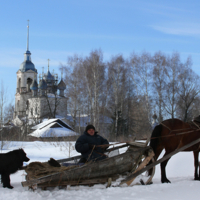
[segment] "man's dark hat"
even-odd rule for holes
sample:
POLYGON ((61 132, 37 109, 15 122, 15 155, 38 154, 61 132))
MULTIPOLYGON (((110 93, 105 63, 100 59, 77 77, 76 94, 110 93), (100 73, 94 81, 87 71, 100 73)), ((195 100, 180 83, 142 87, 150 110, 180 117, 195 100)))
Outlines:
POLYGON ((88 125, 85 130, 86 133, 89 129, 93 129, 95 132, 95 127, 92 125, 88 125))

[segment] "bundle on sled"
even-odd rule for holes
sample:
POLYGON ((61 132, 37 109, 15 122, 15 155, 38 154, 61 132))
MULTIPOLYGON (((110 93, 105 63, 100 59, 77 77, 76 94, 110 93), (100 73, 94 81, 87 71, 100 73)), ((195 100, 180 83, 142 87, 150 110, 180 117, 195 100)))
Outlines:
MULTIPOLYGON (((39 163, 37 162, 29 164, 26 170, 27 174, 26 181, 22 182, 22 186, 26 187, 27 186, 33 189, 39 187, 43 188, 60 186, 64 186, 71 185, 69 186, 86 185, 103 184, 107 183, 107 187, 109 187, 113 181, 119 180, 119 178, 123 179, 119 185, 125 184, 129 185, 133 182, 134 178, 128 178, 132 175, 138 171, 145 168, 149 161, 153 159, 154 153, 151 147, 147 147, 144 143, 139 143, 133 142, 131 143, 126 143, 122 145, 116 147, 112 147, 107 150, 108 155, 115 151, 119 152, 119 148, 127 148, 127 150, 123 153, 106 158, 106 159, 94 162, 91 161, 81 166, 77 164, 81 156, 77 156, 66 159, 58 160, 57 161, 61 166, 54 166, 50 163, 39 163), (61 164, 65 163, 70 162, 69 166, 66 167, 61 164)), ((152 180, 154 173, 153 174, 144 181, 140 180, 142 184, 148 184, 152 180)))
MULTIPOLYGON (((25 168, 26 174, 27 172, 26 179, 27 180, 35 179, 39 178, 56 173, 62 172, 67 170, 72 169, 77 167, 76 165, 67 167, 65 166, 54 166, 50 164, 49 163, 49 162, 44 163, 38 162, 32 162, 25 168)), ((50 162, 52 159, 51 157, 50 162)))

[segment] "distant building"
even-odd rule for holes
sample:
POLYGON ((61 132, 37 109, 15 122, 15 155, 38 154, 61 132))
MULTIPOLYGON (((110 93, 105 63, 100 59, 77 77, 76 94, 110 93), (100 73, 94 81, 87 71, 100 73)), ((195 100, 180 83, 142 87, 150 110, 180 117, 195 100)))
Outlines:
POLYGON ((60 138, 67 137, 78 136, 79 134, 75 132, 74 131, 71 126, 69 126, 66 122, 61 119, 49 119, 31 128, 31 130, 33 130, 34 131, 27 136, 30 136, 38 138, 60 138))
POLYGON ((49 67, 49 61, 48 64, 48 69, 47 73, 42 73, 39 77, 39 85, 38 82, 38 74, 37 70, 31 60, 31 53, 29 50, 29 24, 27 27, 27 49, 24 55, 24 62, 20 65, 20 69, 17 72, 17 85, 15 97, 15 107, 14 118, 18 117, 21 118, 26 117, 28 118, 39 119, 43 117, 47 117, 51 114, 59 113, 60 114, 66 114, 66 99, 64 96, 64 90, 67 88, 62 78, 58 84, 58 75, 50 72, 49 67), (59 89, 59 94, 56 93, 59 89))

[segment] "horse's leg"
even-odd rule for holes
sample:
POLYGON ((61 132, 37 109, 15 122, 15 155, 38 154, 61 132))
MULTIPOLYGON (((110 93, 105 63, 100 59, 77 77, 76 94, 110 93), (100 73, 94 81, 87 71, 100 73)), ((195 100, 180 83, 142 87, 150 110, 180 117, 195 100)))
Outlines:
MULTIPOLYGON (((166 160, 161 163, 161 182, 164 183, 172 183, 167 179, 166 174, 166 169, 165 169, 168 162, 171 157, 170 158, 166 160)), ((171 152, 166 152, 163 157, 170 153, 171 152)))
POLYGON ((194 165, 195 169, 194 174, 194 180, 199 180, 198 171, 199 163, 198 159, 199 151, 193 151, 194 159, 194 165))
MULTIPOLYGON (((198 159, 198 161, 199 172, 198 177, 199 179, 197 180, 200 180, 200 163, 198 159)), ((199 154, 199 151, 198 152, 199 154)))
MULTIPOLYGON (((159 145, 158 146, 155 151, 154 154, 155 152, 155 157, 154 155, 155 161, 156 161, 159 156, 164 148, 161 144, 159 145)), ((152 173, 153 168, 151 168, 148 172, 148 174, 149 176, 153 174, 152 173)), ((152 160, 151 160, 148 165, 152 163, 152 160)))

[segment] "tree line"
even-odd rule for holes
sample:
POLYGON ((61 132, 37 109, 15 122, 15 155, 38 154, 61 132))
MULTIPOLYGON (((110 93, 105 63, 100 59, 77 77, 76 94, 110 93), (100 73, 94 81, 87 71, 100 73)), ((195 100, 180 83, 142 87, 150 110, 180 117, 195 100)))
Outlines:
MULTIPOLYGON (((66 65, 61 65, 60 69, 65 73, 63 79, 67 86, 65 95, 67 101, 63 109, 72 117, 72 124, 76 131, 80 131, 80 127, 79 122, 80 116, 87 115, 89 118, 89 123, 93 124, 100 133, 113 139, 126 138, 145 137, 152 132, 152 117, 156 115, 158 124, 165 119, 176 118, 186 121, 191 121, 194 117, 199 115, 200 93, 200 78, 192 69, 192 60, 190 56, 184 61, 182 61, 178 52, 174 52, 170 54, 166 54, 160 51, 150 54, 149 52, 133 53, 127 58, 120 54, 112 56, 109 60, 104 61, 102 49, 98 49, 90 52, 88 56, 75 55, 68 57, 66 65)), ((7 104, 7 90, 1 81, 0 88, 0 126, 9 120, 12 121, 13 117, 14 108, 11 104, 7 104)))
POLYGON ((121 137, 144 137, 152 131, 152 117, 156 113, 158 123, 169 118, 178 118, 184 121, 190 121, 194 117, 199 115, 199 111, 200 95, 199 97, 200 87, 199 77, 192 69, 192 60, 190 56, 187 57, 186 61, 182 61, 178 52, 174 52, 170 54, 166 54, 160 51, 154 53, 153 55, 145 51, 141 53, 132 53, 127 59, 121 54, 112 56, 107 62, 103 58, 103 53, 101 49, 97 49, 90 52, 88 56, 75 55, 68 57, 67 63, 60 68, 64 71, 64 80, 67 86, 66 92, 67 102, 67 111, 72 116, 74 127, 78 126, 77 121, 78 115, 87 114, 90 118, 90 122, 101 132, 106 129, 114 139, 121 137), (112 120, 109 123, 107 117, 112 120))

